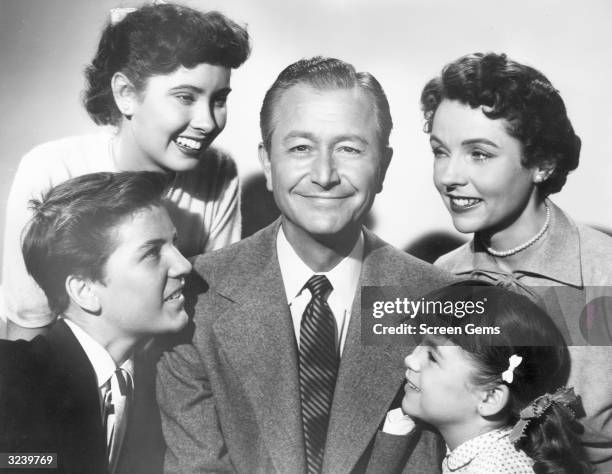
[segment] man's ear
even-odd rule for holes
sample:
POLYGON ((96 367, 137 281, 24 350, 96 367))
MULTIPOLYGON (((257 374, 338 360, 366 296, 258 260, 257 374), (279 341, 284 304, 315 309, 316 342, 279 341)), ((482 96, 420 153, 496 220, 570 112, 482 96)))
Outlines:
POLYGON ((265 147, 264 143, 259 143, 258 150, 258 154, 259 158, 266 180, 266 186, 269 191, 273 191, 272 179, 271 172, 271 164, 269 154, 265 147))
POLYGON ((389 166, 393 155, 393 149, 387 146, 383 148, 381 155, 381 164, 379 170, 379 181, 378 185, 377 194, 381 192, 383 188, 383 183, 389 166))
POLYGON ((116 72, 111 79, 111 87, 116 105, 123 116, 129 118, 134 114, 138 100, 138 94, 136 88, 127 76, 120 72, 116 72))
POLYGON ((499 384, 492 388, 481 391, 481 397, 480 402, 478 405, 478 413, 483 417, 491 417, 496 415, 502 411, 506 406, 508 404, 510 395, 508 386, 504 384, 499 384))
POLYGON ((69 275, 66 280, 66 290, 72 302, 88 313, 99 314, 102 308, 94 286, 92 280, 75 275, 69 275))

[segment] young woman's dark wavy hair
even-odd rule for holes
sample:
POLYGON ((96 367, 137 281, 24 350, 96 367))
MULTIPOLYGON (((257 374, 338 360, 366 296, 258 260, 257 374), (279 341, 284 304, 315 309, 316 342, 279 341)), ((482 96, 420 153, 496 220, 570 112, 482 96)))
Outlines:
POLYGON ((421 94, 421 104, 426 122, 425 131, 430 134, 436 109, 444 99, 459 101, 473 108, 484 106, 483 113, 491 119, 504 118, 508 123, 507 132, 523 144, 523 166, 528 167, 538 166, 553 170, 547 180, 537 184, 542 197, 562 190, 569 172, 578 167, 581 144, 581 140, 575 133, 567 114, 565 105, 559 93, 542 73, 535 69, 507 58, 505 54, 476 53, 459 58, 444 67, 440 76, 428 81, 421 94))
MULTIPOLYGON (((440 289, 426 297, 426 301, 438 301, 454 308, 462 308, 466 316, 458 317, 445 311, 422 316, 429 319, 436 318, 441 326, 461 328, 460 333, 444 336, 465 351, 478 368, 471 382, 480 387, 495 386, 503 383, 508 386, 510 396, 506 411, 511 426, 518 421, 521 410, 528 406, 538 397, 547 393, 551 394, 566 384, 569 374, 570 364, 569 351, 561 333, 547 313, 525 296, 483 282, 466 281, 440 289), (509 368, 509 359, 513 354, 522 357, 521 363, 514 369, 512 383, 503 382, 501 374, 509 368), (485 312, 468 314, 464 311, 468 307, 483 307, 485 312), (481 334, 466 331, 466 325, 480 328, 481 334), (494 334, 486 328, 499 328, 499 334, 494 334)), ((534 470, 537 474, 572 474, 591 473, 592 469, 578 438, 583 428, 574 418, 568 408, 554 404, 539 418, 531 422, 525 432, 526 436, 518 441, 517 446, 535 461, 534 470)))
POLYGON ((139 92, 145 88, 147 79, 154 75, 169 74, 181 67, 191 68, 202 63, 206 63, 237 69, 250 55, 249 35, 245 29, 217 11, 203 12, 187 7, 168 3, 147 5, 127 14, 123 19, 115 24, 109 22, 103 31, 95 57, 85 71, 87 84, 83 99, 85 107, 94 122, 101 125, 117 125, 122 117, 115 103, 111 87, 111 79, 116 72, 121 72, 127 76, 139 92))

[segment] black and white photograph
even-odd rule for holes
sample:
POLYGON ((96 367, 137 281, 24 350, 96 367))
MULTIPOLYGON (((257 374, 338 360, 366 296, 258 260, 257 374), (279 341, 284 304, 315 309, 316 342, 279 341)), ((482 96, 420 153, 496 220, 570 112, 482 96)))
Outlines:
POLYGON ((430 0, 175 0, 0 0, 1 103, 0 138, 5 145, 0 169, 0 472, 125 473, 552 473, 612 473, 612 188, 611 3, 605 0, 516 2, 430 0))

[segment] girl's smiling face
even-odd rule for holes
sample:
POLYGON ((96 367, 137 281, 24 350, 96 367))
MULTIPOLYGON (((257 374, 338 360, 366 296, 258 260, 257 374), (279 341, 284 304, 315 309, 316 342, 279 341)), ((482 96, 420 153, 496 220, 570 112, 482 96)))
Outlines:
POLYGON ((153 76, 149 78, 143 91, 131 94, 124 104, 118 104, 120 109, 127 104, 129 118, 125 118, 121 126, 120 137, 126 145, 121 148, 121 165, 123 169, 142 170, 185 171, 195 168, 205 150, 223 129, 226 123, 226 100, 230 90, 230 69, 222 66, 203 63, 189 69, 182 66, 170 74, 153 76))
POLYGON ((472 377, 476 368, 464 350, 459 347, 440 337, 428 337, 405 358, 406 376, 405 395, 402 402, 402 409, 404 413, 427 422, 440 429, 470 424, 474 420, 479 418, 477 408, 480 401, 478 388, 472 384, 472 377))

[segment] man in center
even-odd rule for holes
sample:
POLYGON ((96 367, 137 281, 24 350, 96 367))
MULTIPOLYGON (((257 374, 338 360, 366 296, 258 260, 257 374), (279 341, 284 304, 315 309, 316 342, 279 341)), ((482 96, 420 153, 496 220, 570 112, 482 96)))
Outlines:
POLYGON ((373 465, 385 467, 385 471, 437 472, 440 466, 436 440, 432 434, 418 429, 405 436, 400 422, 386 419, 403 395, 403 359, 408 348, 362 346, 360 304, 361 286, 401 285, 415 298, 450 281, 451 276, 394 248, 364 228, 363 224, 376 194, 380 192, 393 153, 388 143, 392 125, 388 101, 379 83, 370 73, 356 72, 351 65, 336 59, 317 57, 297 62, 284 69, 266 94, 260 114, 263 143, 258 148, 267 184, 281 213, 281 219, 254 235, 226 249, 199 257, 193 266, 203 281, 195 309, 195 331, 191 343, 175 346, 159 363, 158 394, 167 446, 166 472, 234 471, 238 472, 327 473, 362 472, 373 465))

